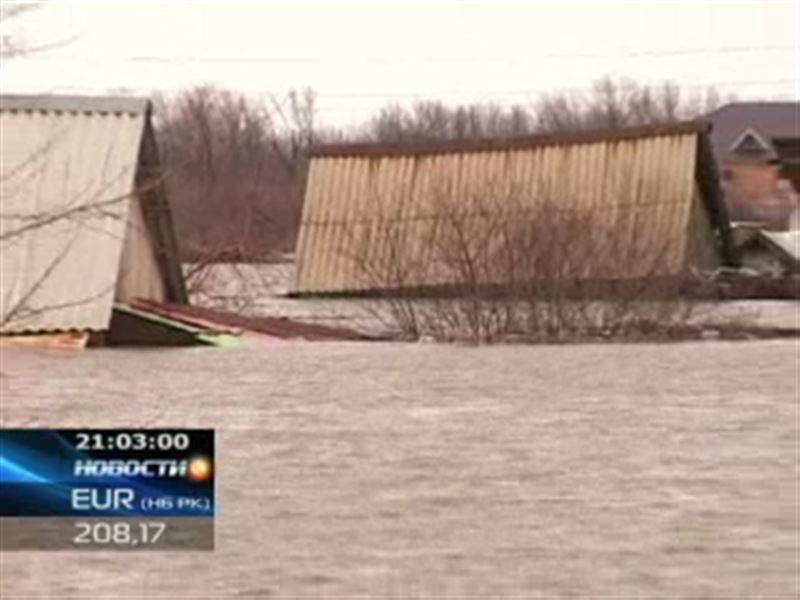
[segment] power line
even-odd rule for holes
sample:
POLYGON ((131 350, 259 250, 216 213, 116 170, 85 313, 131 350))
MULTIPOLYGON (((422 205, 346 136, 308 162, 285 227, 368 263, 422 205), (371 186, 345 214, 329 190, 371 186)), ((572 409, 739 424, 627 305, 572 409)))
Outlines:
MULTIPOLYGON (((734 54, 788 52, 797 50, 794 45, 761 45, 759 46, 735 46, 712 48, 691 48, 660 51, 661 50, 622 52, 609 54, 583 53, 537 53, 533 56, 489 56, 485 55, 463 56, 387 56, 353 55, 305 56, 301 55, 267 56, 166 56, 144 55, 105 57, 106 60, 144 63, 174 64, 227 63, 271 63, 275 64, 290 63, 359 62, 383 64, 392 63, 421 63, 452 62, 522 64, 541 59, 590 60, 599 60, 625 58, 664 58, 716 54, 734 54)), ((26 57, 24 60, 46 62, 71 61, 97 63, 97 57, 67 56, 62 57, 40 55, 26 57)))
MULTIPOLYGON (((537 95, 549 93, 553 91, 561 93, 582 92, 591 91, 593 86, 565 87, 560 86, 549 90, 537 89, 523 89, 489 90, 482 89, 468 90, 448 90, 381 92, 317 92, 317 98, 324 98, 421 98, 441 96, 464 96, 477 94, 510 96, 519 95, 537 95)), ((758 80, 740 81, 712 81, 684 84, 674 83, 680 89, 700 89, 714 87, 750 87, 764 85, 780 85, 794 83, 799 80, 788 78, 786 79, 758 80)))
MULTIPOLYGON (((477 55, 473 56, 368 56, 331 56, 327 57, 311 56, 260 56, 234 57, 216 56, 194 57, 160 57, 143 55, 130 57, 126 59, 138 62, 170 62, 185 63, 208 62, 253 62, 282 63, 309 62, 313 63, 324 62, 329 60, 363 62, 390 63, 429 62, 464 62, 525 63, 531 61, 531 57, 516 57, 477 55)), ((533 59, 586 59, 599 60, 608 58, 673 57, 709 54, 723 54, 765 52, 783 52, 795 50, 793 45, 764 45, 760 46, 738 46, 715 48, 697 48, 661 51, 644 51, 624 52, 607 55, 599 55, 595 53, 537 53, 533 59)))
MULTIPOLYGON (((556 92, 584 92, 591 91, 595 88, 591 85, 583 86, 556 86, 546 89, 535 88, 497 89, 430 90, 418 91, 376 92, 327 92, 316 90, 312 86, 300 85, 283 86, 283 91, 288 92, 293 89, 310 87, 317 99, 324 98, 374 98, 378 99, 395 97, 402 98, 421 98, 451 95, 535 95, 556 92)), ((691 83, 683 83, 675 81, 666 81, 674 85, 680 90, 689 89, 700 89, 716 87, 745 87, 779 85, 797 83, 800 79, 779 79, 724 81, 720 80, 691 83)), ((73 90, 86 89, 79 86, 64 85, 57 88, 64 90, 73 90)), ((253 90, 243 89, 242 93, 273 93, 266 90, 253 90)), ((116 86, 106 86, 110 89, 128 89, 124 84, 116 86)), ((139 86, 139 89, 145 88, 149 89, 153 86, 139 86)), ((185 87, 192 87, 194 83, 188 82, 185 87)), ((656 82, 652 85, 659 85, 665 82, 656 82)))
MULTIPOLYGON (((469 97, 471 102, 503 104, 518 103, 533 100, 549 93, 573 93, 588 92, 592 90, 592 86, 554 87, 550 89, 480 90, 437 90, 417 92, 381 92, 371 93, 351 92, 335 93, 315 92, 318 103, 316 108, 320 113, 337 114, 362 114, 366 111, 374 111, 376 104, 382 104, 393 99, 420 100, 441 100, 446 97, 469 97), (366 105, 340 104, 324 104, 325 98, 334 98, 338 99, 357 98, 374 101, 366 105), (523 96, 514 99, 513 96, 523 96)), ((798 83, 793 79, 774 79, 768 80, 733 81, 713 81, 685 84, 676 83, 678 90, 719 88, 723 91, 733 89, 760 86, 765 87, 798 83)), ((52 93, 97 93, 99 90, 76 86, 59 86, 48 91, 52 93)), ((244 90, 243 93, 258 96, 270 92, 262 91, 244 90)), ((130 91, 150 89, 146 86, 140 86, 130 91)))

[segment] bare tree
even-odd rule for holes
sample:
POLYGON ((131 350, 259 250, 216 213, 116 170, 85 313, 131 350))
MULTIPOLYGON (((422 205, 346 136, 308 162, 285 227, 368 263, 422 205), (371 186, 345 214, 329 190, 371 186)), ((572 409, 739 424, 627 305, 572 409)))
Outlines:
MULTIPOLYGON (((605 213, 601 220, 595 212, 577 208, 581 203, 539 192, 536 197, 501 182, 490 183, 464 196, 453 197, 446 182, 439 182, 431 204, 424 215, 410 215, 396 207, 367 221, 349 226, 339 251, 348 257, 363 288, 374 292, 377 299, 368 303, 372 315, 405 337, 492 342, 513 338, 534 341, 565 341, 590 338, 628 338, 640 336, 668 336, 687 324, 698 304, 683 297, 681 277, 675 276, 674 239, 655 241, 639 235, 646 213, 632 206, 605 213)), ((371 205, 391 206, 395 203, 374 201, 371 205)))
POLYGON ((328 133, 316 126, 315 94, 310 90, 290 91, 285 98, 270 96, 260 98, 211 87, 199 87, 182 92, 175 97, 158 99, 156 112, 158 137, 163 155, 182 257, 188 264, 185 270, 189 291, 198 302, 218 305, 214 290, 222 272, 229 283, 240 290, 241 302, 234 303, 237 310, 247 310, 245 296, 251 299, 276 283, 255 264, 274 260, 280 253, 292 249, 298 227, 311 144, 328 133))
POLYGON ((396 104, 388 105, 360 129, 358 137, 368 140, 394 142, 410 142, 488 137, 509 137, 529 134, 602 128, 617 128, 641 125, 668 123, 700 117, 718 107, 722 100, 716 89, 708 88, 688 95, 672 82, 650 85, 623 78, 604 77, 595 81, 586 93, 567 92, 544 95, 531 106, 519 104, 503 107, 496 104, 476 104, 449 106, 438 100, 419 101, 408 107, 396 104))
POLYGON ((204 262, 212 254, 228 260, 251 260, 267 251, 281 234, 275 224, 281 214, 291 210, 288 188, 290 182, 281 159, 274 152, 269 116, 264 108, 241 95, 208 87, 202 87, 187 91, 172 99, 159 99, 156 109, 156 123, 171 199, 174 207, 177 233, 183 257, 204 262))
MULTIPOLYGON (((63 301, 52 301, 52 294, 43 293, 82 236, 96 232, 107 233, 109 221, 126 221, 125 228, 134 227, 127 220, 127 205, 131 198, 147 192, 148 186, 156 186, 159 182, 150 182, 134 191, 117 194, 110 191, 125 173, 111 173, 99 165, 100 184, 71 195, 67 190, 72 189, 68 174, 70 167, 64 166, 65 178, 57 203, 50 197, 38 197, 42 191, 36 180, 43 176, 58 139, 56 134, 39 150, 32 153, 23 160, 0 173, 3 194, 0 204, 0 251, 5 259, 19 252, 30 252, 29 247, 36 245, 40 236, 47 236, 46 262, 39 264, 34 259, 24 268, 36 269, 33 274, 4 287, 6 292, 0 300, 0 330, 43 314, 90 303, 105 296, 115 294, 112 287, 91 291, 81 297, 71 297, 63 301), (47 206, 37 211, 37 206, 47 206)), ((11 273, 5 272, 4 277, 12 277, 11 273)))
POLYGON ((537 131, 548 132, 575 131, 585 129, 607 128, 614 129, 623 127, 671 123, 698 118, 718 107, 721 103, 720 94, 713 88, 708 88, 687 96, 675 83, 665 82, 659 85, 641 84, 629 79, 605 77, 596 81, 587 93, 558 93, 544 96, 534 105, 537 131))
POLYGON ((264 101, 237 93, 210 87, 198 87, 171 98, 159 98, 156 111, 158 136, 168 174, 168 184, 175 209, 178 233, 184 258, 200 262, 211 260, 261 260, 276 252, 292 248, 298 223, 307 166, 308 149, 316 140, 315 97, 311 91, 291 92, 283 101, 271 96, 264 101))
POLYGON ((272 144, 276 153, 282 160, 286 170, 295 181, 304 181, 308 151, 317 139, 316 106, 316 96, 309 87, 301 91, 291 90, 285 98, 281 100, 273 96, 270 100, 273 109, 268 123, 270 127, 272 144))
POLYGON ((22 21, 25 16, 44 6, 44 0, 37 3, 18 3, 4 2, 0 7, 0 60, 7 61, 22 56, 42 52, 63 46, 71 42, 71 38, 41 42, 32 44, 12 29, 15 25, 22 21))
POLYGON ((420 101, 408 108, 398 105, 390 105, 383 109, 361 129, 358 136, 366 140, 393 142, 413 142, 433 140, 464 139, 487 137, 506 137, 531 133, 534 129, 534 121, 529 110, 520 105, 504 108, 495 104, 478 104, 450 107, 439 101, 420 101))
POLYGON ((8 30, 15 20, 34 9, 37 5, 27 4, 8 4, 4 3, 0 8, 0 59, 7 60, 23 54, 29 51, 22 40, 10 32, 8 30))

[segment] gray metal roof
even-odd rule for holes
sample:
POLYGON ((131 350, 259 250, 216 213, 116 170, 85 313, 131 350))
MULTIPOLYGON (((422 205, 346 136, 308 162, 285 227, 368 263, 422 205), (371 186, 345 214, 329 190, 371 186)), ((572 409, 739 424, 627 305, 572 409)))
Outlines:
POLYGON ((1 95, 0 100, 0 111, 33 111, 60 112, 109 113, 139 115, 145 113, 149 106, 149 102, 146 98, 130 97, 102 97, 96 96, 58 95, 1 95))
POLYGON ((165 286, 159 250, 166 246, 162 233, 171 223, 150 227, 136 190, 141 170, 142 143, 148 134, 146 99, 7 96, 0 98, 0 231, 0 332, 7 333, 34 331, 103 330, 109 326, 114 299, 120 294, 159 298, 165 286))
POLYGON ((730 154, 732 145, 749 129, 769 145, 769 151, 764 158, 770 160, 776 158, 772 144, 773 138, 793 138, 800 137, 800 102, 737 102, 726 105, 711 113, 706 118, 713 126, 710 136, 715 155, 718 160, 730 154))

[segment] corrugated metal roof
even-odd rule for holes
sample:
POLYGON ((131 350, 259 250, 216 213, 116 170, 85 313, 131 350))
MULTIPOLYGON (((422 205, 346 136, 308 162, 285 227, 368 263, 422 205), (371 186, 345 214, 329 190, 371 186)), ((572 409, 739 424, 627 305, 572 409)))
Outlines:
MULTIPOLYGON (((465 207, 484 190, 516 190, 526 212, 535 212, 547 198, 558 201, 560 210, 589 212, 609 227, 614 227, 620 243, 632 249, 645 244, 665 247, 663 271, 676 274, 687 268, 688 253, 706 245, 718 259, 720 252, 712 233, 725 218, 723 207, 711 207, 714 165, 699 169, 700 162, 708 158, 705 126, 693 122, 674 126, 550 136, 412 145, 365 144, 318 147, 311 162, 297 250, 296 294, 365 292, 379 286, 363 269, 366 260, 388 270, 390 261, 423 266, 417 274, 405 274, 404 286, 423 287, 454 283, 448 275, 430 265, 430 245, 442 220, 436 206, 444 195, 446 201, 465 207), (389 249, 384 229, 389 222, 403 240, 389 249), (689 227, 691 219, 706 219, 705 227, 689 227), (703 235, 703 241, 689 239, 695 235, 703 235), (392 254, 403 252, 400 261, 392 254), (697 211, 692 203, 701 203, 697 211)), ((637 276, 633 269, 618 276, 637 276)))
POLYGON ((149 112, 146 99, 5 96, 0 99, 1 152, 0 157, 0 190, 2 194, 0 225, 2 284, 0 319, 3 334, 24 331, 97 330, 107 329, 121 274, 132 290, 132 282, 142 282, 143 289, 153 290, 152 277, 161 277, 142 253, 153 253, 153 243, 140 218, 130 219, 136 179, 142 141, 149 112), (132 248, 130 259, 123 264, 123 246, 132 248), (137 235, 148 243, 131 243, 137 235), (134 272, 146 268, 146 274, 134 272))

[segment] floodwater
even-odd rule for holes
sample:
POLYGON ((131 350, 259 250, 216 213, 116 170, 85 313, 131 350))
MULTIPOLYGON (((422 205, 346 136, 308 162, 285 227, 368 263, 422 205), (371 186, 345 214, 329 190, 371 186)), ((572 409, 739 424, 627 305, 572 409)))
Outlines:
POLYGON ((798 590, 798 343, 785 340, 670 344, 472 347, 434 344, 255 342, 243 349, 95 350, 76 352, 2 351, 2 425, 32 427, 215 427, 217 431, 217 539, 214 553, 6 552, 0 555, 1 598, 245 598, 350 597, 679 598, 795 598, 798 590))

